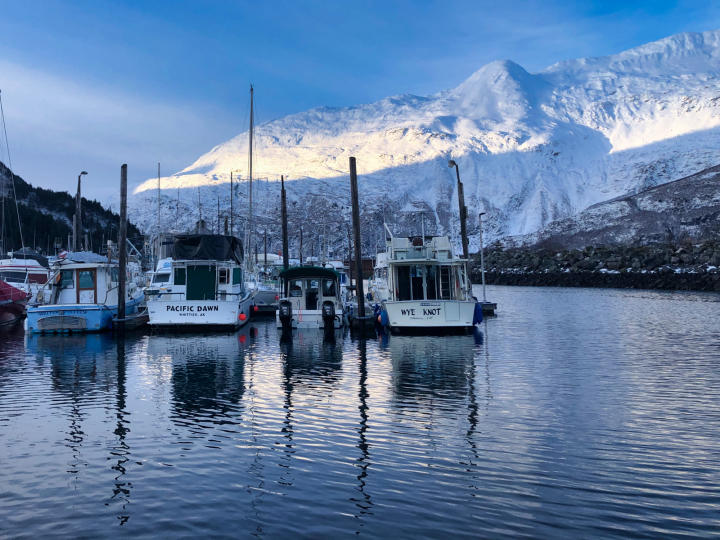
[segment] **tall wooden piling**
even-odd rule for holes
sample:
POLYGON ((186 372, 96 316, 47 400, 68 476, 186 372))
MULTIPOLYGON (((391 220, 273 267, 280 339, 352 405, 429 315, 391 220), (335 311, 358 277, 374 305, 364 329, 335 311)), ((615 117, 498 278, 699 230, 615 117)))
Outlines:
POLYGON ((119 271, 118 294, 118 319, 124 319, 126 314, 126 277, 127 255, 127 164, 122 164, 121 169, 120 204, 120 216, 118 246, 119 256, 119 271))
POLYGON ((281 208, 282 230, 282 240, 283 262, 283 268, 288 270, 289 266, 288 239, 287 211, 286 202, 286 193, 284 183, 284 176, 281 176, 281 208))
POLYGON ((349 157, 352 210, 352 217, 354 233, 354 247, 356 263, 356 287, 358 307, 358 315, 360 319, 365 319, 365 304, 363 280, 361 246, 361 241, 360 220, 358 190, 356 166, 356 161, 355 157, 349 157))

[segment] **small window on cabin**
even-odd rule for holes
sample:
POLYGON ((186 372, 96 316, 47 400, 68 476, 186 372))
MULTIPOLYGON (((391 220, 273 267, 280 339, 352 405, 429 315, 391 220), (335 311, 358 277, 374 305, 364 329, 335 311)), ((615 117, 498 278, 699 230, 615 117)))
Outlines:
POLYGON ((186 270, 183 266, 178 268, 175 268, 174 273, 174 285, 186 285, 186 270))
POLYGON ((170 273, 159 273, 154 275, 153 282, 155 284, 163 284, 169 282, 170 277, 170 273))
POLYGON ((218 283, 221 284, 228 284, 229 282, 229 269, 225 268, 220 268, 218 271, 218 283))
POLYGON ((119 281, 119 268, 117 268, 113 267, 112 269, 111 267, 111 282, 116 283, 120 282, 119 281))
POLYGON ((323 297, 336 297, 336 287, 334 279, 325 279, 323 282, 323 297))
POLYGON ((74 270, 63 270, 61 273, 61 281, 60 286, 63 288, 74 288, 74 270))
POLYGON ((242 269, 240 268, 234 268, 233 271, 233 285, 240 284, 242 281, 242 269))
POLYGON ((308 289, 313 292, 317 292, 319 289, 319 281, 317 280, 310 280, 308 284, 308 289))
POLYGON ((80 270, 78 273, 78 289, 95 289, 95 272, 92 270, 80 270))
POLYGON ((302 297, 302 280, 294 280, 290 282, 289 295, 291 297, 302 297))

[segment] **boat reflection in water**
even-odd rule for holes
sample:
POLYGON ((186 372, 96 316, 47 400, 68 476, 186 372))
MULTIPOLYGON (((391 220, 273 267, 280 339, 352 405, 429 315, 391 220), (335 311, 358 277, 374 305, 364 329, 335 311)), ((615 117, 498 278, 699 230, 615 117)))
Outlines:
POLYGON ((193 334, 161 334, 148 336, 148 353, 169 365, 171 372, 170 377, 172 420, 181 424, 221 423, 223 418, 241 411, 241 402, 245 388, 245 363, 247 352, 246 345, 252 341, 255 330, 246 325, 238 332, 208 336, 193 334))
MULTIPOLYGON (((66 471, 77 488, 79 482, 88 482, 89 478, 81 478, 82 473, 93 463, 92 453, 101 450, 93 445, 85 446, 89 428, 97 425, 97 415, 110 410, 115 418, 108 438, 105 460, 109 463, 112 476, 110 494, 104 505, 116 507, 116 518, 121 526, 130 518, 129 507, 132 483, 124 479, 131 456, 131 449, 127 441, 127 435, 130 431, 130 417, 127 407, 127 387, 126 344, 124 340, 116 340, 110 334, 78 334, 62 335, 27 334, 25 340, 26 350, 34 356, 37 363, 42 364, 49 362, 51 387, 54 394, 48 408, 67 411, 65 446, 72 452, 66 471)), ((93 477, 92 482, 104 482, 104 475, 93 477)))

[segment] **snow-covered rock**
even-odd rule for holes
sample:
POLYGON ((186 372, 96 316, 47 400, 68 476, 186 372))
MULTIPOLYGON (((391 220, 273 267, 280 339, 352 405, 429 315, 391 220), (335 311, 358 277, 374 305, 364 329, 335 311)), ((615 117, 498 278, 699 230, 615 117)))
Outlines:
MULTIPOLYGON (((348 156, 357 157, 366 233, 365 249, 371 251, 382 234, 382 220, 397 228, 421 230, 421 209, 427 229, 453 234, 459 229, 455 174, 447 165, 448 158, 458 161, 469 213, 472 252, 477 245, 477 212, 486 211, 486 234, 490 239, 532 233, 553 221, 571 216, 594 204, 680 178, 716 164, 720 138, 720 31, 676 35, 611 56, 563 61, 533 75, 512 61, 497 61, 482 67, 456 88, 427 97, 400 95, 356 107, 312 109, 257 126, 253 174, 266 180, 255 193, 256 209, 271 233, 276 238, 280 174, 286 175, 295 230, 304 222, 315 243, 321 235, 338 250, 345 245, 349 195, 348 156)), ((219 200, 221 219, 229 212, 229 171, 247 172, 247 132, 216 147, 182 171, 162 179, 163 228, 188 229, 199 215, 198 196, 207 220, 216 220, 219 200)), ((131 202, 130 217, 148 231, 156 225, 156 178, 139 185, 131 202)), ((238 186, 237 215, 246 214, 245 185, 238 186)))

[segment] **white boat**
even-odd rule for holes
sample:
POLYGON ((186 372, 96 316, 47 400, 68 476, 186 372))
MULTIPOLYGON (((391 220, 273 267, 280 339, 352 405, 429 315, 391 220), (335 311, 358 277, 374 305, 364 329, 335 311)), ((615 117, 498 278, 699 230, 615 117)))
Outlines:
POLYGON ((38 291, 47 281, 50 274, 49 266, 47 261, 44 257, 28 253, 23 254, 16 252, 8 254, 7 258, 0 259, 0 279, 12 286, 34 296, 36 295, 38 291))
POLYGON ((237 238, 230 236, 207 234, 176 235, 170 267, 170 280, 154 294, 148 296, 147 304, 150 326, 180 329, 219 329, 236 328, 245 324, 249 320, 252 301, 250 293, 244 286, 242 262, 242 244, 237 238))
POLYGON ((340 275, 333 269, 314 266, 300 266, 290 268, 280 273, 281 287, 281 296, 276 317, 277 327, 286 330, 293 328, 322 328, 326 329, 339 328, 343 325, 343 305, 340 294, 340 275))
POLYGON ((382 301, 381 321, 393 331, 447 331, 469 329, 482 320, 481 306, 471 294, 471 283, 467 274, 467 260, 454 257, 449 237, 444 236, 421 238, 391 237, 388 241, 386 254, 388 298, 382 301))
MULTIPOLYGON (((67 253, 66 258, 58 260, 52 269, 50 280, 38 293, 36 301, 28 306, 25 328, 28 333, 98 332, 110 329, 113 317, 117 315, 118 305, 119 266, 117 262, 100 255, 88 252, 67 253)), ((137 313, 144 301, 144 295, 139 283, 141 279, 138 265, 129 264, 126 286, 126 314, 131 315, 137 313)))
POLYGON ((370 299, 373 304, 379 304, 390 299, 390 293, 388 285, 388 276, 387 253, 382 252, 377 254, 372 276, 368 284, 368 290, 370 295, 370 299))

